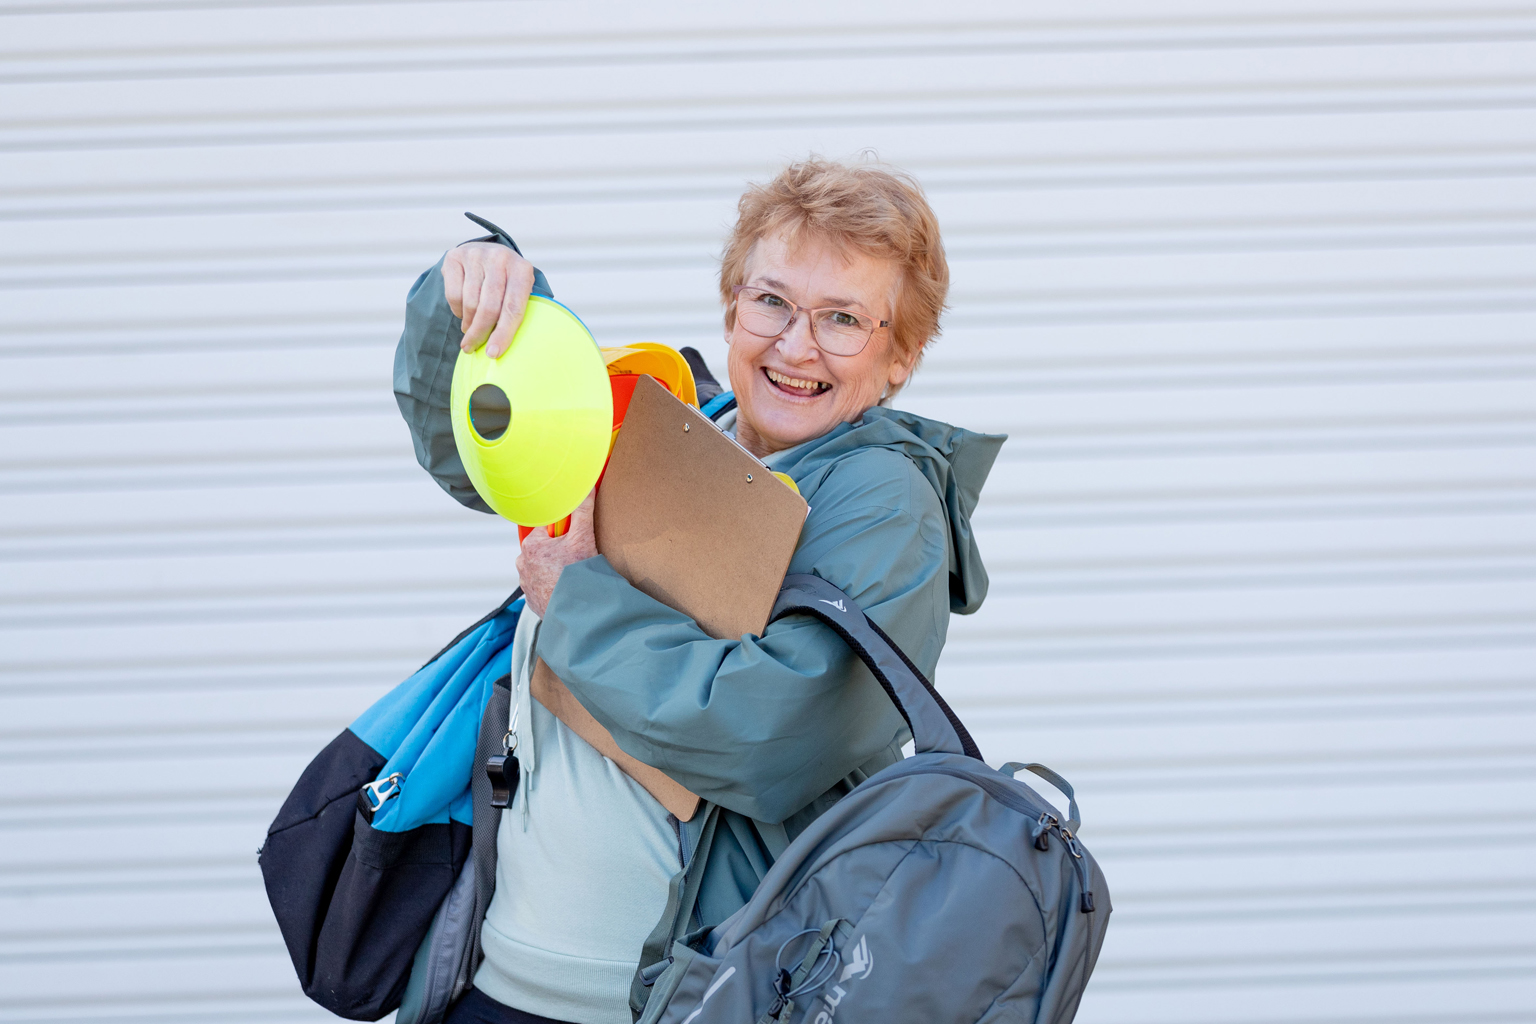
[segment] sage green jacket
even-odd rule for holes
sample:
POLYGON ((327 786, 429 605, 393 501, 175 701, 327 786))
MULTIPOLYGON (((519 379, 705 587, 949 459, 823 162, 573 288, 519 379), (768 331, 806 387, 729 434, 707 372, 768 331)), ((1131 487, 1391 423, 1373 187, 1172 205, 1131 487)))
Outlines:
MULTIPOLYGON (((899 759, 907 728, 877 682, 830 629, 809 617, 791 616, 770 625, 763 635, 720 641, 707 635, 689 618, 635 589, 601 555, 565 568, 549 604, 539 639, 539 654, 627 753, 657 767, 722 810, 695 915, 698 924, 715 924, 744 904, 774 859, 807 824, 864 778, 899 759)), ((818 574, 850 594, 925 674, 933 679, 951 613, 974 613, 985 597, 988 582, 969 519, 1004 437, 978 434, 905 412, 877 407, 815 439, 769 458, 770 467, 792 476, 811 508, 789 571, 818 574)), ((406 327, 396 354, 395 389, 424 467, 460 502, 485 511, 453 449, 447 394, 461 329, 444 301, 440 265, 423 274, 409 295, 406 327)), ((684 847, 692 851, 701 814, 680 829, 684 847)))

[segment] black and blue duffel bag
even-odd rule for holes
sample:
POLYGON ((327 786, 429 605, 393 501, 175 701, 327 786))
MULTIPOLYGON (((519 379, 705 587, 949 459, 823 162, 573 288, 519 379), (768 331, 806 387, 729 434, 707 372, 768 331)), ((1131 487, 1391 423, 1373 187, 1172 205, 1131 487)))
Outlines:
POLYGON ((483 766, 504 751, 510 705, 510 648, 523 601, 519 590, 341 732, 307 767, 270 827, 259 857, 268 896, 305 994, 330 1011, 348 1019, 377 1020, 400 1005, 408 981, 437 987, 428 1003, 443 1009, 467 987, 479 956, 479 933, 424 943, 430 929, 468 928, 482 920, 492 889, 496 824, 515 784, 515 759, 503 759, 513 777, 495 788, 483 766), (412 964, 419 951, 448 950, 453 963, 412 964))

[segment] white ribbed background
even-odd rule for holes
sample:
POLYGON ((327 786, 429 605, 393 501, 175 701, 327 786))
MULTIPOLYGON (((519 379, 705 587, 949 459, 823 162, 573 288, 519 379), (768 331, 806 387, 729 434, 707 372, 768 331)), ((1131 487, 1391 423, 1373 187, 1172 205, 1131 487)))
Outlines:
POLYGON ((1089 1024, 1536 1022, 1536 4, 1249 2, 688 5, 91 3, 0 3, 0 1021, 285 1022, 323 1018, 299 994, 262 893, 253 853, 304 762, 353 716, 514 585, 512 527, 457 507, 417 469, 389 390, 405 289, 445 247, 479 232, 458 216, 469 208, 508 227, 605 343, 641 338, 697 346, 721 363, 712 263, 741 186, 812 150, 840 157, 868 147, 921 176, 941 216, 955 276, 946 332, 903 402, 919 412, 1011 435, 976 519, 995 584, 983 612, 955 623, 939 680, 993 759, 1042 759, 1078 784, 1090 844, 1114 885, 1115 922, 1079 1020, 1089 1024))

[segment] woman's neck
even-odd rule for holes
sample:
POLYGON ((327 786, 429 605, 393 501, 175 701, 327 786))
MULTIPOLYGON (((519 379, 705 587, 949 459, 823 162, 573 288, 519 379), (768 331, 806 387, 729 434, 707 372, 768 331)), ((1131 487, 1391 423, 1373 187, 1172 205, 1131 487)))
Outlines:
POLYGON ((762 460, 787 446, 773 445, 764 438, 748 423, 743 420, 739 415, 735 427, 735 436, 738 443, 755 457, 762 460))

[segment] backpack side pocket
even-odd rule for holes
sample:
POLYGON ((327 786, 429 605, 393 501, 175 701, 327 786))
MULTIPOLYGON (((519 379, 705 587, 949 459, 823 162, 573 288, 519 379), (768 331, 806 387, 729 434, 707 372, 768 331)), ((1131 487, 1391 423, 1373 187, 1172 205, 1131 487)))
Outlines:
POLYGON ((721 960, 704 955, 683 941, 673 943, 669 964, 656 979, 644 1012, 637 1024, 655 1024, 675 999, 681 999, 685 1004, 691 996, 697 1000, 708 987, 720 966, 721 960))

